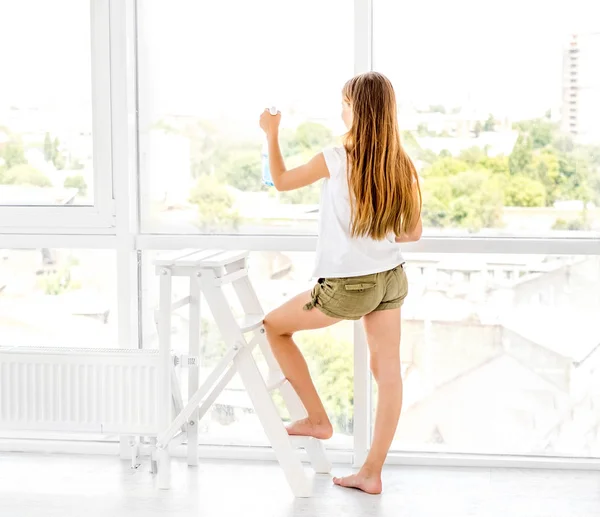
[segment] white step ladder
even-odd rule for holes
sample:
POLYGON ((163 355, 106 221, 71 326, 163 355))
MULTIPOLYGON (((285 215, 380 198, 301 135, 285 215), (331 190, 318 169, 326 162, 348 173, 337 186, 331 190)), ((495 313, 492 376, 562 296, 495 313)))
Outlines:
POLYGON ((330 473, 331 467, 321 441, 313 438, 289 437, 271 395, 272 390, 279 390, 293 420, 304 418, 307 413, 297 394, 281 372, 268 344, 263 325, 263 310, 248 276, 248 251, 196 250, 184 250, 165 255, 155 260, 156 272, 160 277, 160 304, 157 313, 160 356, 164 365, 172 365, 171 346, 171 312, 185 305, 190 304, 189 355, 177 358, 175 362, 189 366, 189 399, 187 404, 174 404, 178 414, 172 415, 173 399, 180 399, 174 392, 179 390, 172 368, 163 368, 159 382, 159 407, 162 432, 158 434, 155 453, 158 465, 153 461, 153 472, 158 467, 158 484, 160 488, 170 488, 170 459, 168 446, 173 439, 183 434, 187 436, 188 465, 196 465, 198 460, 198 423, 237 372, 240 377, 295 497, 311 497, 312 484, 295 449, 304 448, 316 473, 330 473), (202 292, 227 346, 227 352, 200 386, 198 369, 200 348, 200 296, 202 292), (172 303, 172 277, 190 277, 190 295, 172 303), (236 319, 233 310, 224 293, 223 285, 231 283, 245 313, 242 319, 236 319), (264 379, 251 352, 257 344, 260 349, 270 371, 264 379))

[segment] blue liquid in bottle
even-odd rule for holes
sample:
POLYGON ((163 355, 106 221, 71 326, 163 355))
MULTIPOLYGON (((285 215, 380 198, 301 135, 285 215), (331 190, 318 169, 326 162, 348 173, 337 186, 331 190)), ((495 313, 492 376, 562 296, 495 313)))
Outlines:
POLYGON ((263 145, 262 156, 262 180, 265 185, 270 187, 274 186, 271 175, 270 170, 268 152, 268 147, 266 143, 263 145))
MULTIPOLYGON (((268 146, 266 140, 262 149, 262 181, 266 186, 273 187, 274 185, 271 174, 270 169, 268 151, 268 146)), ((272 116, 277 115, 277 107, 271 107, 269 111, 272 116)))

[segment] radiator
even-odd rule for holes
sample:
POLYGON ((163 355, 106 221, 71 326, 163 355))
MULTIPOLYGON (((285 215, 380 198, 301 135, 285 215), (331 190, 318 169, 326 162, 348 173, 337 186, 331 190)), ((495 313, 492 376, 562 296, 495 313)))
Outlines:
POLYGON ((0 429, 58 431, 130 434, 157 434, 157 392, 159 365, 158 350, 90 349, 15 347, 0 347, 0 429))

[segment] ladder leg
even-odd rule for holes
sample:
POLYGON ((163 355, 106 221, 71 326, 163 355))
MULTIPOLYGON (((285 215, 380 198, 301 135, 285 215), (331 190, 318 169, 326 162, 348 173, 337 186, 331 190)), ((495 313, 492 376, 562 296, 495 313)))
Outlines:
POLYGON ((244 384, 258 416, 293 492, 296 497, 311 497, 312 487, 300 460, 296 454, 276 407, 267 389, 259 370, 249 349, 245 348, 240 350, 234 361, 238 372, 244 384))
MULTIPOLYGON (((313 468, 316 473, 327 474, 331 472, 331 464, 327 457, 324 446, 321 440, 315 439, 311 439, 306 442, 305 448, 313 468)), ((298 420, 306 417, 307 413, 298 395, 289 382, 285 382, 280 388, 281 394, 293 420, 298 420)))
MULTIPOLYGON (((158 420, 160 428, 164 429, 168 428, 171 422, 172 404, 171 373, 172 369, 171 354, 171 300, 172 282, 171 271, 167 268, 163 268, 160 273, 159 328, 159 352, 160 360, 158 386, 158 420)), ((165 445, 157 450, 158 470, 158 486, 162 489, 168 489, 170 485, 170 458, 165 445)))
MULTIPOLYGON (((200 305, 200 287, 196 277, 190 277, 189 337, 189 355, 195 357, 200 357, 201 308, 200 305)), ((189 466, 194 466, 198 464, 198 410, 195 410, 190 416, 187 427, 187 460, 189 466)), ((198 389, 199 385, 199 365, 188 368, 188 401, 198 389)))
POLYGON ((165 489, 165 490, 170 488, 171 472, 171 465, 170 456, 166 446, 163 448, 158 448, 156 452, 157 456, 158 468, 157 482, 160 489, 165 489))

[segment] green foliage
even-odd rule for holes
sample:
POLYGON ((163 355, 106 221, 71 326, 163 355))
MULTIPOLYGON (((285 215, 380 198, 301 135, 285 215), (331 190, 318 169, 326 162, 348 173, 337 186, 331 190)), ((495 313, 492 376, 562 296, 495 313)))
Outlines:
POLYGON ((305 332, 297 335, 297 342, 306 358, 318 392, 322 400, 336 432, 351 434, 353 429, 353 347, 350 342, 339 339, 328 331, 319 333, 305 332))
POLYGON ((495 129, 495 124, 496 124, 494 116, 491 113, 483 126, 483 131, 488 132, 494 131, 495 129))
POLYGON ((16 166, 27 163, 27 162, 23 145, 21 141, 17 139, 13 139, 8 142, 2 147, 0 147, 0 156, 4 161, 4 167, 8 170, 16 166))
POLYGON ((522 134, 520 134, 516 142, 512 152, 509 158, 509 165, 510 173, 514 175, 523 173, 527 167, 533 160, 533 148, 531 138, 522 134))
POLYGON ((509 158, 505 156, 499 156, 491 157, 486 155, 482 157, 477 164, 477 167, 489 171, 494 174, 499 174, 507 177, 510 173, 509 164, 509 158))
POLYGON ((466 170, 450 175, 442 175, 431 177, 424 181, 422 187, 424 200, 423 217, 425 226, 466 228, 470 231, 476 231, 485 228, 491 228, 500 226, 502 221, 502 210, 504 202, 501 182, 499 177, 482 170, 466 170))
POLYGON ((472 147, 461 152, 459 156, 459 160, 461 160, 467 164, 471 166, 476 166, 487 158, 487 155, 485 151, 479 147, 472 147))
POLYGON ((470 231, 478 231, 484 228, 492 228, 501 226, 504 198, 499 178, 486 171, 465 171, 451 178, 452 196, 449 206, 451 225, 466 228, 470 231))
POLYGON ((522 121, 515 124, 515 127, 518 128, 521 134, 526 134, 530 138, 533 150, 545 147, 551 144, 555 133, 557 131, 556 124, 546 119, 534 119, 527 121, 522 121))
POLYGON ((69 176, 65 178, 64 185, 65 188, 78 188, 78 195, 83 197, 87 195, 87 191, 88 187, 83 176, 79 175, 75 175, 73 176, 69 176))
POLYGON ((39 283, 41 288, 46 295, 56 296, 72 290, 80 289, 81 285, 72 279, 71 275, 71 271, 69 267, 66 267, 61 270, 44 274, 40 279, 39 283))
POLYGON ((541 183, 545 190, 546 204, 550 206, 553 204, 559 194, 559 188, 563 180, 560 170, 560 166, 558 157, 552 149, 544 149, 539 153, 534 155, 532 163, 526 168, 525 174, 533 180, 541 183))
POLYGON ((46 132, 44 139, 43 149, 44 155, 45 162, 49 162, 53 161, 54 157, 55 150, 49 132, 46 132))
POLYGON ((567 220, 560 218, 557 219, 552 228, 555 230, 582 231, 590 230, 590 225, 585 217, 579 217, 567 220))
POLYGON ((423 177, 427 178, 432 177, 445 177, 454 175, 469 169, 469 164, 459 159, 449 156, 437 160, 423 170, 422 173, 423 177))
POLYGON ((316 183, 303 188, 286 192, 281 192, 279 195, 279 200, 284 203, 314 205, 319 204, 320 200, 320 183, 316 183))
POLYGON ((207 232, 236 230, 240 222, 240 216, 233 206, 234 202, 233 198, 225 186, 221 184, 214 178, 210 176, 204 176, 199 178, 197 184, 192 191, 190 198, 190 203, 197 205, 199 214, 198 225, 200 229, 207 232))
POLYGON ((295 138, 298 144, 298 147, 303 150, 321 150, 331 145, 333 141, 333 136, 331 130, 321 124, 313 122, 305 122, 298 126, 295 132, 295 138))
POLYGON ((253 192, 263 190, 261 174, 261 151, 259 146, 249 146, 244 148, 232 149, 222 161, 216 163, 215 168, 215 175, 222 183, 230 185, 240 190, 253 192))
POLYGON ((543 184, 538 181, 525 176, 513 176, 507 183, 505 190, 505 202, 506 206, 523 207, 541 207, 546 205, 546 190, 543 184))
POLYGON ((26 164, 21 164, 12 167, 0 176, 0 181, 5 184, 18 185, 27 185, 41 187, 50 187, 52 184, 48 177, 41 172, 30 165, 26 164))

